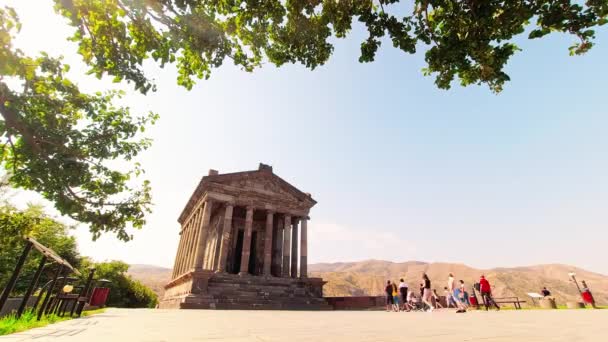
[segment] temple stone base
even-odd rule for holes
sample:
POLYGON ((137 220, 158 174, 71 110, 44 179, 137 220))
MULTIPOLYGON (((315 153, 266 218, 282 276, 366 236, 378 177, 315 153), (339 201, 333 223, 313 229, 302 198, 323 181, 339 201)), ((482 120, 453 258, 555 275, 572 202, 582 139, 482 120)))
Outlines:
POLYGON ((325 283, 321 278, 286 278, 216 273, 209 271, 192 271, 174 280, 165 286, 166 290, 165 296, 159 305, 160 308, 193 309, 280 310, 331 310, 332 308, 322 296, 322 288, 325 283))

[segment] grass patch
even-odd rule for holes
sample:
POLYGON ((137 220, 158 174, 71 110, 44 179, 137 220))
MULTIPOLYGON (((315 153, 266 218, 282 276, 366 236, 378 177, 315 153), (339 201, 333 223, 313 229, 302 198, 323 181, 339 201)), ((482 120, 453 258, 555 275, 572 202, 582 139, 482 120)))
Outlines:
POLYGON ((85 311, 82 312, 82 316, 84 317, 91 316, 93 315, 102 313, 106 311, 106 308, 102 308, 98 309, 85 311))
MULTIPOLYGON (((28 310, 18 318, 13 314, 6 316, 0 318, 0 336, 10 334, 44 326, 62 321, 73 319, 72 317, 67 316, 61 317, 54 314, 43 316, 39 322, 37 319, 36 311, 28 310)), ((106 309, 96 309, 98 310, 84 311, 81 316, 88 316, 104 312, 106 309)))

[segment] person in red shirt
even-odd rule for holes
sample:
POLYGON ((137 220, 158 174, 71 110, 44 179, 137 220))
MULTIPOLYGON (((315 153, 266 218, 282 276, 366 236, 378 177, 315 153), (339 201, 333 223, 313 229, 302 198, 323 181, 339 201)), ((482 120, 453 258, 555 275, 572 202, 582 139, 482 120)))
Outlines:
POLYGON ((479 282, 481 295, 487 312, 487 309, 488 311, 490 305, 491 305, 495 306, 497 310, 500 310, 500 308, 493 298, 492 299, 491 288, 490 283, 486 280, 484 275, 482 275, 479 282))

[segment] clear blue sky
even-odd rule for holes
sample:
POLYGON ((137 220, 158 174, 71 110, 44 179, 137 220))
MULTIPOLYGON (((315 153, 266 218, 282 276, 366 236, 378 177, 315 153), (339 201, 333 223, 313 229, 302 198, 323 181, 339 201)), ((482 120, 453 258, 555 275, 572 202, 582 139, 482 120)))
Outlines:
MULTIPOLYGON (((161 119, 149 133, 155 143, 141 161, 153 186, 155 206, 147 226, 135 235, 135 241, 123 245, 108 236, 93 244, 85 226, 76 231, 82 253, 100 259, 122 259, 128 262, 172 266, 177 244, 177 217, 200 178, 211 168, 226 172, 255 169, 260 161, 273 165, 276 173, 305 192, 311 192, 319 204, 311 211, 309 259, 313 262, 373 259, 461 262, 477 267, 511 266, 544 263, 567 263, 608 274, 604 255, 608 240, 608 143, 607 82, 608 34, 604 28, 598 32, 597 46, 585 57, 569 57, 567 48, 574 38, 554 35, 542 40, 517 42, 523 50, 510 61, 507 72, 513 77, 499 96, 492 93, 484 86, 463 88, 456 84, 450 92, 436 89, 432 78, 422 76, 420 69, 424 67, 423 54, 405 55, 385 43, 373 64, 358 64, 359 45, 364 37, 359 30, 337 43, 331 62, 311 72, 298 65, 279 68, 268 65, 250 75, 230 65, 215 70, 210 80, 201 82, 190 93, 176 85, 174 69, 159 70, 151 64, 147 69, 157 82, 159 91, 147 97, 131 93, 125 100, 135 113, 150 110, 160 113, 161 119)), ((74 56, 75 46, 64 42, 66 28, 61 19, 52 14, 51 0, 6 1, 18 8, 25 27, 20 43, 27 51, 44 50, 74 56)), ((67 58, 81 84, 94 90, 105 84, 77 74, 85 69, 75 56, 67 58)))

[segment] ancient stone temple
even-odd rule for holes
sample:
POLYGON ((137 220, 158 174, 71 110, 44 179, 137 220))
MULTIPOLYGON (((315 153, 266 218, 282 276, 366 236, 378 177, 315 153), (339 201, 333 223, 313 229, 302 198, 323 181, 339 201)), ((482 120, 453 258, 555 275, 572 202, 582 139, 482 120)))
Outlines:
POLYGON ((203 177, 177 220, 181 225, 180 238, 171 281, 165 286, 166 292, 160 304, 160 308, 270 309, 329 309, 322 297, 323 279, 307 277, 307 226, 310 210, 316 203, 310 194, 302 192, 273 173, 272 166, 260 164, 259 170, 222 174, 210 169, 208 176, 203 177))

